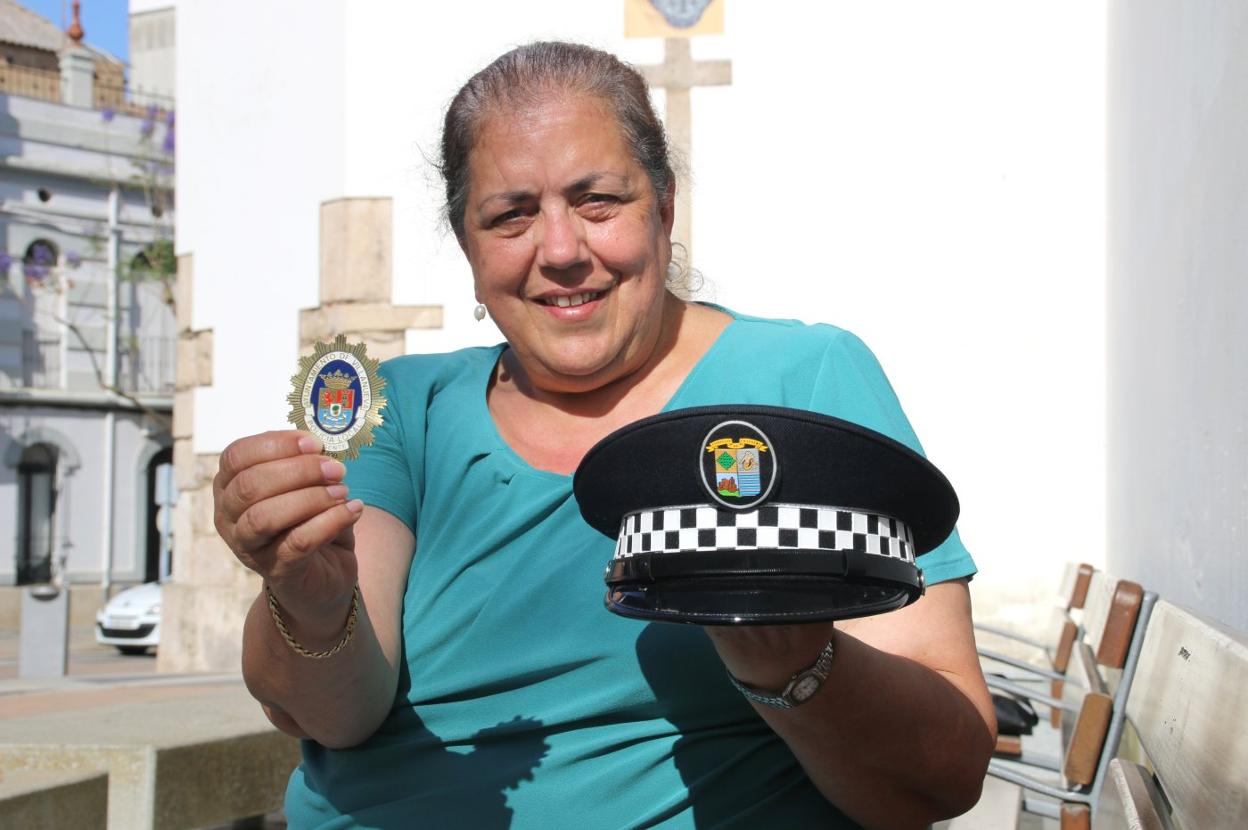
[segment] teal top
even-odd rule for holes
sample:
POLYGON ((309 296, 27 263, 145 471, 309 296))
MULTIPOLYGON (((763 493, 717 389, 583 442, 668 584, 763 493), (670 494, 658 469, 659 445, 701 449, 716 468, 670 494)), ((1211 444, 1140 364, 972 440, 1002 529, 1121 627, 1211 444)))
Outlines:
MULTIPOLYGON (((439 355, 411 355, 383 364, 389 402, 374 444, 347 466, 351 494, 401 519, 418 539, 402 610, 403 660, 393 710, 375 734, 359 747, 333 751, 304 740, 303 762, 292 775, 287 794, 287 816, 292 828, 694 828, 855 827, 819 794, 784 744, 731 685, 709 640, 699 627, 628 620, 604 611, 603 571, 615 543, 582 522, 569 477, 532 468, 500 438, 486 404, 486 387, 504 345, 439 355)), ((779 405, 818 411, 862 424, 922 451, 877 360, 858 338, 836 327, 735 316, 664 409, 731 403, 779 405)), ((940 547, 918 559, 929 584, 972 575, 976 568, 955 532, 940 547)))

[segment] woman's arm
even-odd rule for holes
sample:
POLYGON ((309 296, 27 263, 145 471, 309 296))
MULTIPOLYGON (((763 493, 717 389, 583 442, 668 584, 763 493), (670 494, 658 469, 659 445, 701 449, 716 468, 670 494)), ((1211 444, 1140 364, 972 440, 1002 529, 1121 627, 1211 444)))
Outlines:
POLYGON ((290 734, 310 738, 330 747, 352 746, 370 736, 390 710, 397 686, 402 598, 416 542, 410 530, 396 517, 348 498, 343 465, 319 455, 320 443, 307 434, 291 430, 251 436, 232 443, 222 455, 220 470, 214 481, 215 520, 218 531, 240 561, 263 578, 293 639, 309 652, 328 650, 343 639, 357 582, 361 597, 355 632, 345 647, 323 660, 297 654, 278 632, 263 590, 249 612, 244 629, 243 671, 249 690, 261 702, 273 723, 290 734))
POLYGON ((756 704, 756 709, 789 746, 820 791, 849 816, 868 828, 921 828, 934 821, 964 812, 975 804, 995 742, 996 726, 992 703, 979 666, 972 633, 969 594, 964 580, 933 585, 919 602, 893 613, 838 623, 835 634, 828 623, 743 629, 716 627, 706 628, 728 670, 743 683, 767 690, 781 690, 793 674, 810 666, 830 637, 835 636, 835 658, 826 681, 812 699, 794 709, 784 710, 756 704))
MULTIPOLYGON (((278 632, 263 592, 254 600, 245 624, 243 646, 243 675, 249 690, 262 705, 270 720, 283 731, 336 749, 356 745, 371 735, 389 713, 396 693, 401 647, 401 614, 404 590, 416 540, 403 523, 385 511, 367 507, 354 529, 361 603, 355 634, 348 645, 328 659, 312 659, 295 654, 278 632)), ((312 652, 331 648, 342 636, 350 603, 349 594, 339 613, 315 620, 299 620, 283 609, 283 617, 296 641, 312 652)))

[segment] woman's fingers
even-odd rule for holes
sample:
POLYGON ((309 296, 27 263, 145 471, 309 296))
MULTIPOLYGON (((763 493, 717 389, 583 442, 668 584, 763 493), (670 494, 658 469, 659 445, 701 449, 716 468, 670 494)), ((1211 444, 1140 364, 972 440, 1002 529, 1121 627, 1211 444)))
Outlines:
POLYGON ((287 569, 301 569, 313 554, 335 541, 344 530, 352 526, 362 515, 363 501, 353 500, 323 511, 289 530, 276 546, 274 568, 274 576, 282 577, 287 569))
POLYGON ((249 506, 239 515, 233 529, 233 537, 236 548, 252 554, 270 544, 276 537, 331 508, 346 503, 348 490, 345 484, 336 483, 327 485, 315 485, 273 495, 249 506))
POLYGON ((217 495, 218 514, 228 523, 236 523, 245 512, 267 500, 283 494, 317 486, 326 486, 340 483, 345 474, 345 467, 341 462, 318 455, 301 455, 262 462, 239 471, 217 495))
POLYGON ((296 430, 280 430, 246 437, 232 442, 221 454, 219 471, 214 480, 214 490, 218 493, 226 489, 236 476, 243 471, 258 464, 294 456, 320 454, 321 443, 310 434, 296 430))

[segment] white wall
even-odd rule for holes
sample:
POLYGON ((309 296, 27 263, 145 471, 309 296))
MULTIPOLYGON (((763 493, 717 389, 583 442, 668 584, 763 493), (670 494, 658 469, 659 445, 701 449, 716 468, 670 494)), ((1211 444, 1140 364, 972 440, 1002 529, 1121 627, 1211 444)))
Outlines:
POLYGON ((1212 0, 1197 4, 1115 1, 1111 10, 1109 169, 1109 566, 1172 600, 1248 633, 1248 570, 1242 558, 1248 539, 1248 261, 1248 107, 1248 6, 1237 0, 1212 0))
MULTIPOLYGON (((725 35, 695 41, 695 58, 731 57, 734 84, 693 93, 694 257, 721 302, 746 312, 835 322, 862 334, 880 356, 934 461, 951 477, 963 500, 963 535, 982 564, 975 590, 983 612, 1008 614, 1007 601, 1034 596, 1067 558, 1103 563, 1104 513, 1103 140, 1105 6, 1084 0, 1020 5, 989 2, 803 3, 729 3, 725 35)), ((409 349, 431 351, 498 339, 496 329, 473 321, 470 275, 452 238, 437 223, 440 185, 430 164, 445 104, 468 76, 509 46, 542 36, 584 40, 641 63, 661 60, 659 40, 624 40, 622 5, 578 2, 417 4, 372 0, 302 5, 297 33, 268 5, 223 0, 179 5, 179 251, 195 253, 195 323, 216 329, 215 387, 196 398, 196 449, 219 450, 235 436, 284 424, 284 387, 295 358, 295 308, 316 303, 316 202, 336 196, 393 196, 395 207, 395 302, 444 304, 446 331, 409 333, 409 349)))
POLYGON ((196 449, 217 451, 239 434, 283 425, 285 390, 297 353, 297 309, 318 304, 318 231, 320 202, 343 195, 343 3, 300 4, 297 29, 291 28, 292 9, 285 4, 202 1, 179 4, 178 87, 178 253, 194 253, 193 324, 215 330, 214 388, 197 394, 196 449))

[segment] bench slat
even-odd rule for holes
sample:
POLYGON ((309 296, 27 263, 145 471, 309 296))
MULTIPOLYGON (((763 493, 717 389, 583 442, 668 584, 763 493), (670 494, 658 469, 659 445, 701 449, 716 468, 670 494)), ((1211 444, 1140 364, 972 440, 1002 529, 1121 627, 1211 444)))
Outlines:
POLYGON ((1089 563, 1068 563, 1064 571, 1060 594, 1065 599, 1067 611, 1082 609, 1085 604, 1092 575, 1095 569, 1089 563))
POLYGON ((1088 806, 1083 804, 1064 803, 1061 808, 1060 819, 1060 830, 1090 830, 1090 810, 1088 806))
POLYGON ((1163 600, 1156 605, 1151 618, 1127 711, 1180 826, 1191 828, 1241 827, 1248 812, 1248 740, 1244 739, 1248 722, 1248 638, 1163 600))
POLYGON ((1063 775, 1068 783, 1088 787, 1094 779, 1113 709, 1113 700, 1107 693, 1090 690, 1085 696, 1067 748, 1063 766, 1063 775))
POLYGON ((1083 617, 1084 639, 1095 647, 1098 645, 1108 611, 1109 598, 1114 582, 1103 573, 1098 571, 1092 575, 1086 598, 1083 617))
POLYGON ((1174 830, 1164 801, 1150 773, 1140 765, 1118 758, 1111 760, 1107 773, 1106 785, 1103 789, 1097 811, 1098 830, 1174 830))
POLYGON ((1143 603, 1144 591, 1139 584, 1121 579, 1114 587, 1109 610, 1096 650, 1097 662, 1106 667, 1120 669, 1124 666, 1136 621, 1143 603))

